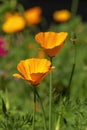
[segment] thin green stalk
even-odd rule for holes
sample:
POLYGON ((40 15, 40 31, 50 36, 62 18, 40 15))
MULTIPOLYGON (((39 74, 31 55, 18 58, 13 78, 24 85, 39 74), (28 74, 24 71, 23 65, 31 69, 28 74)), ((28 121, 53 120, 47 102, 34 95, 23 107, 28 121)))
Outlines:
POLYGON ((75 15, 76 15, 78 7, 79 0, 72 0, 71 9, 71 13, 73 18, 75 15))
MULTIPOLYGON (((49 130, 52 130, 52 94, 53 90, 52 85, 52 72, 50 72, 50 86, 49 95, 50 93, 49 98, 49 130)), ((51 62, 52 64, 52 58, 50 58, 51 62)))
POLYGON ((17 6, 17 0, 13 0, 15 1, 11 0, 10 3, 10 5, 13 10, 14 11, 17 6))
POLYGON ((31 130, 35 130, 35 118, 36 106, 36 96, 35 87, 33 87, 34 89, 34 105, 33 118, 33 129, 31 130))
POLYGON ((44 129, 47 130, 46 119, 44 108, 39 94, 37 90, 35 88, 35 91, 40 102, 41 108, 42 108, 43 116, 44 125, 44 129))
POLYGON ((77 50, 76 47, 76 36, 74 32, 73 38, 71 38, 72 43, 74 46, 74 58, 72 68, 69 82, 68 87, 68 92, 67 90, 68 94, 68 99, 70 97, 71 85, 72 79, 74 74, 76 63, 77 50))

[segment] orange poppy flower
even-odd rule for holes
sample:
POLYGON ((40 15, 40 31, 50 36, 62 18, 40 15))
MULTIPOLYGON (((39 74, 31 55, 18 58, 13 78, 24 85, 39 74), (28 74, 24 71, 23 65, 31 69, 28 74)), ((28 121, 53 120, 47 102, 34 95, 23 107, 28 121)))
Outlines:
POLYGON ((45 59, 31 58, 32 59, 28 59, 20 61, 20 62, 17 67, 18 71, 23 75, 17 74, 13 74, 14 77, 20 78, 26 80, 32 84, 32 85, 36 85, 35 86, 39 84, 48 73, 54 69, 54 67, 51 67, 51 62, 49 60, 45 59))
POLYGON ((55 11, 53 15, 53 19, 57 22, 65 22, 69 20, 71 16, 71 13, 67 10, 62 10, 58 11, 55 11))
POLYGON ((25 11, 24 13, 24 17, 28 25, 35 25, 39 23, 40 23, 41 19, 41 13, 42 11, 40 7, 34 7, 32 8, 31 8, 25 11))
POLYGON ((53 57, 59 52, 61 48, 64 44, 65 40, 67 37, 68 33, 66 32, 62 32, 58 33, 54 32, 41 32, 37 34, 36 34, 35 38, 38 43, 41 44, 41 45, 46 53, 49 55, 47 56, 53 57))
POLYGON ((23 30, 21 29, 25 29, 24 28, 26 24, 26 23, 23 17, 16 13, 16 14, 11 15, 11 13, 9 17, 8 15, 8 17, 5 22, 4 22, 2 26, 2 30, 7 33, 13 33, 23 30))

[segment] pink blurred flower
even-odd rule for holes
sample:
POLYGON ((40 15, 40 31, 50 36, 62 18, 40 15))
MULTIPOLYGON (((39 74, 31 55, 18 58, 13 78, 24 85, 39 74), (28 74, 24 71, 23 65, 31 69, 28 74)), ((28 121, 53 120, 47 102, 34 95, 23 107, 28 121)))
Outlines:
POLYGON ((4 37, 1 36, 0 39, 0 56, 2 57, 7 55, 8 49, 8 44, 6 40, 5 41, 4 37))

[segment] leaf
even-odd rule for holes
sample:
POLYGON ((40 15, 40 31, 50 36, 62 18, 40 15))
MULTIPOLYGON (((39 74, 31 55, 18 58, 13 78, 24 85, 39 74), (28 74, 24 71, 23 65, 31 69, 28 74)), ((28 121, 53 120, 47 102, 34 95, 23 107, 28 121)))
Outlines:
POLYGON ((5 116, 6 114, 7 116, 7 111, 5 102, 4 101, 2 97, 2 110, 5 116))

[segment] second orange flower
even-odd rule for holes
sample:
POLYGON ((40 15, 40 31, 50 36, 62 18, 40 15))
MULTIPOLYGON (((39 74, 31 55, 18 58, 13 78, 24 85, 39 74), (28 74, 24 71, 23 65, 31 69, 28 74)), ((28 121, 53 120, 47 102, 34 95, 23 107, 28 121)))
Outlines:
POLYGON ((48 56, 53 57, 58 53, 64 44, 66 39, 68 35, 68 33, 66 32, 58 32, 60 33, 52 32, 41 32, 37 34, 36 34, 35 38, 36 40, 42 47, 47 54, 48 56))

